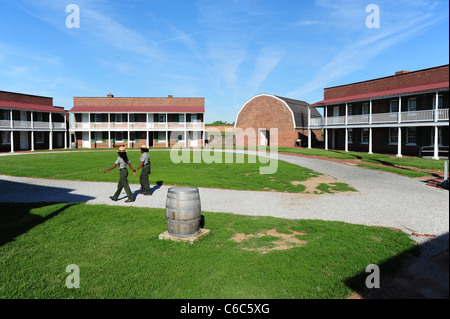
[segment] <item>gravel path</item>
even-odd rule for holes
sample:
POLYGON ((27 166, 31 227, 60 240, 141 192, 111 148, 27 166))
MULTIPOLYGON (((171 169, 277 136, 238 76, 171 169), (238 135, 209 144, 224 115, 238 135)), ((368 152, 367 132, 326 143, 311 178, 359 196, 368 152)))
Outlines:
MULTIPOLYGON (((425 186, 423 182, 394 174, 371 170, 338 163, 296 156, 278 155, 279 159, 317 171, 334 177, 353 186, 359 191, 340 194, 320 195, 210 189, 200 188, 202 211, 231 213, 260 216, 269 216, 292 219, 314 219, 340 221, 371 226, 382 226, 398 228, 408 233, 429 234, 439 236, 449 232, 449 191, 425 186)), ((125 192, 118 202, 112 202, 109 198, 115 191, 117 183, 93 182, 85 182, 14 177, 0 175, 0 202, 85 202, 89 204, 100 204, 160 208, 165 208, 168 186, 153 186, 154 192, 153 196, 138 195, 139 185, 131 184, 131 189, 135 194, 136 201, 130 204, 124 202, 126 198, 125 192)))

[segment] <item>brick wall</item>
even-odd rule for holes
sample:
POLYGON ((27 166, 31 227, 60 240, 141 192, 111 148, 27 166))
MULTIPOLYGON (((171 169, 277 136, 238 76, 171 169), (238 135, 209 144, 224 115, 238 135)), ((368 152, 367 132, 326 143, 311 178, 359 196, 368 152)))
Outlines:
MULTIPOLYGON (((304 142, 307 138, 308 132, 304 130, 295 129, 291 111, 286 106, 283 102, 271 96, 262 95, 255 98, 248 102, 241 111, 236 121, 236 128, 244 130, 251 128, 255 131, 256 138, 244 138, 239 130, 236 131, 236 146, 259 146, 259 131, 262 129, 270 131, 271 128, 278 128, 278 147, 295 147, 296 140, 300 137, 304 142), (239 145, 241 140, 244 140, 244 145, 239 145)), ((322 135, 320 130, 314 132, 314 136, 320 141, 322 140, 322 135)), ((275 141, 272 136, 269 143, 275 141)))
POLYGON ((53 106, 53 98, 30 95, 8 92, 0 91, 0 100, 16 102, 30 103, 37 104, 48 105, 53 106))

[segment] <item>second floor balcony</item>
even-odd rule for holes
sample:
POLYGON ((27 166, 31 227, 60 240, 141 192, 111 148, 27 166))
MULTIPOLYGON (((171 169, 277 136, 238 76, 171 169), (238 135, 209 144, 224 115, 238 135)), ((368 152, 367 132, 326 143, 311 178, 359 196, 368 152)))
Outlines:
POLYGON ((321 118, 310 118, 310 128, 332 128, 349 126, 372 125, 392 124, 397 123, 401 124, 408 123, 429 123, 431 124, 436 122, 449 121, 449 109, 447 109, 413 111, 385 113, 378 113, 359 115, 336 116, 321 118))

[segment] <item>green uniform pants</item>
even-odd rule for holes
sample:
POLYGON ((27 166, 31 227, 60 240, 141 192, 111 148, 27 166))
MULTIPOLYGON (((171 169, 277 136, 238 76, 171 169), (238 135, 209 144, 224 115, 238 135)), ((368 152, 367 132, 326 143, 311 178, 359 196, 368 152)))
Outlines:
POLYGON ((117 200, 120 195, 120 194, 122 191, 122 189, 125 189, 125 191, 128 197, 128 199, 133 200, 133 195, 129 186, 128 179, 127 180, 128 174, 128 170, 126 169, 120 169, 120 178, 117 186, 117 190, 113 197, 117 200))
POLYGON ((145 164, 147 165, 143 165, 142 168, 140 176, 140 182, 143 194, 144 193, 151 193, 151 191, 149 183, 149 176, 151 167, 150 164, 145 164))

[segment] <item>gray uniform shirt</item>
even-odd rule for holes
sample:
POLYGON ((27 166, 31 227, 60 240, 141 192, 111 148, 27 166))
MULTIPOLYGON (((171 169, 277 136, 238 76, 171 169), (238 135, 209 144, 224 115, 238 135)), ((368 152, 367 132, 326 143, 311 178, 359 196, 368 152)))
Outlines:
POLYGON ((124 169, 126 168, 128 163, 130 163, 128 162, 130 161, 126 162, 119 156, 116 161, 115 164, 118 165, 119 169, 124 169))
POLYGON ((144 164, 145 165, 150 163, 150 157, 148 153, 146 152, 144 152, 140 158, 140 162, 143 162, 144 164))

